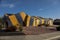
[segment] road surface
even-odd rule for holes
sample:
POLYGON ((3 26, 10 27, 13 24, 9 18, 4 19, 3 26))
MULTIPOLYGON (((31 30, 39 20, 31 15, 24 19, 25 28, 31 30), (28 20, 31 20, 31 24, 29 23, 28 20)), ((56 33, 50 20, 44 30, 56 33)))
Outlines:
POLYGON ((60 32, 58 30, 57 32, 49 33, 42 34, 38 35, 21 35, 9 36, 0 36, 0 40, 55 40, 56 39, 57 40, 57 38, 60 38, 60 32))

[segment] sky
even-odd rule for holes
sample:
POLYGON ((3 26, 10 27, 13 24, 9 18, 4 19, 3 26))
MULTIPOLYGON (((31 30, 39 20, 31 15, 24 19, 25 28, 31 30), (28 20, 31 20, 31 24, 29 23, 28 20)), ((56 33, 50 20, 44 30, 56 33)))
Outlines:
POLYGON ((12 14, 13 13, 14 14, 24 11, 25 13, 31 16, 40 16, 46 18, 53 18, 54 19, 59 18, 60 20, 60 0, 0 0, 0 17, 3 16, 5 16, 3 15, 7 13, 12 14))

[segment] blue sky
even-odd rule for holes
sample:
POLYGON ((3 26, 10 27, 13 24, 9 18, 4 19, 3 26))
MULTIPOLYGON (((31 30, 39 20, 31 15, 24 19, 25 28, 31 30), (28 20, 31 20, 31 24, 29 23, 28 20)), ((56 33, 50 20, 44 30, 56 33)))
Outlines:
POLYGON ((23 11, 27 14, 33 16, 39 16, 47 18, 54 18, 52 19, 60 18, 60 0, 0 0, 0 17, 7 13, 15 13, 15 14, 19 12, 23 11))

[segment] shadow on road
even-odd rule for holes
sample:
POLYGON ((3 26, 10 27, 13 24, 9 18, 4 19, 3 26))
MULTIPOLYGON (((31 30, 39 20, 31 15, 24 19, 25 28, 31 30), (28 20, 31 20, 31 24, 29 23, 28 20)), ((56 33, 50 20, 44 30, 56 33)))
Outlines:
POLYGON ((20 32, 0 32, 0 36, 16 36, 19 35, 17 36, 22 35, 26 35, 24 33, 20 32))

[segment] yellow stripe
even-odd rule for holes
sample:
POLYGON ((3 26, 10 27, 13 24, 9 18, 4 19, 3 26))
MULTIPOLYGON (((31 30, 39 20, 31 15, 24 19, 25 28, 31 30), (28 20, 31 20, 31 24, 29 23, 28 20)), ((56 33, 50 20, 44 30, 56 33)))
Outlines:
POLYGON ((21 15, 23 22, 25 20, 26 14, 24 12, 20 12, 20 17, 21 15))
POLYGON ((42 19, 42 24, 44 24, 44 19, 42 19))
POLYGON ((37 26, 41 24, 39 24, 40 20, 38 19, 37 19, 37 26))
POLYGON ((13 26, 18 27, 16 26, 20 25, 18 21, 15 16, 16 15, 12 15, 10 16, 9 17, 10 21, 11 21, 13 26))
POLYGON ((34 17, 33 27, 34 26, 38 27, 38 25, 40 25, 39 21, 40 23, 40 19, 34 17))
POLYGON ((32 18, 28 15, 26 22, 26 26, 29 27, 30 25, 30 18, 32 18))

